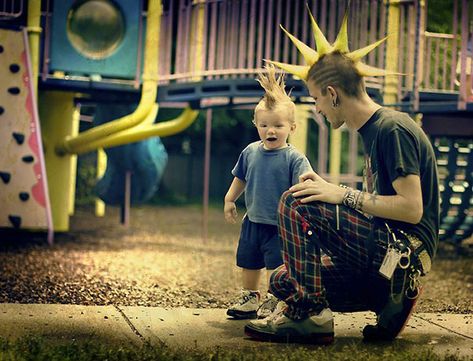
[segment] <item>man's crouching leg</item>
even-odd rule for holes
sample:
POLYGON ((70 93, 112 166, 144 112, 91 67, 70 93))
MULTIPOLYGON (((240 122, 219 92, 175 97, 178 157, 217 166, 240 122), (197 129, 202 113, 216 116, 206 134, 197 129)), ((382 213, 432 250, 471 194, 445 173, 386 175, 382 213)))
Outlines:
POLYGON ((270 286, 271 292, 278 298, 287 302, 286 307, 277 308, 275 312, 266 318, 249 322, 245 327, 245 334, 250 337, 261 341, 320 344, 331 344, 334 339, 334 323, 332 311, 327 307, 325 298, 320 295, 324 293, 320 277, 320 253, 313 250, 313 240, 307 238, 312 235, 311 226, 300 214, 300 204, 292 195, 285 193, 281 199, 279 208, 280 222, 280 233, 282 237, 285 265, 277 269, 271 277, 270 286), (314 272, 310 276, 300 273, 311 268, 314 272), (308 278, 314 281, 302 285, 301 281, 308 278), (293 262, 293 253, 297 254, 297 262, 293 262), (287 270, 291 269, 291 277, 287 270), (306 266, 301 268, 301 263, 306 266))
POLYGON ((385 305, 377 315, 377 325, 368 325, 364 327, 363 332, 364 341, 369 342, 380 342, 393 340, 403 331, 415 309, 416 303, 422 292, 422 287, 416 279, 416 282, 410 282, 402 288, 402 292, 396 295, 391 295, 385 305))

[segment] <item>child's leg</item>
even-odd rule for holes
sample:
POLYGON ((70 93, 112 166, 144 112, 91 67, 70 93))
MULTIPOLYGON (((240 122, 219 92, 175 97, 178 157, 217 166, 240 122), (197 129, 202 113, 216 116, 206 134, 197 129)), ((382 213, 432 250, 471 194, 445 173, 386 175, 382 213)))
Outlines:
POLYGON ((261 250, 264 255, 266 270, 265 288, 262 293, 262 302, 257 313, 258 318, 265 318, 273 314, 277 306, 279 301, 270 291, 270 278, 275 269, 279 267, 283 263, 281 251, 281 244, 279 239, 278 226, 266 224, 261 226, 261 235, 260 233, 261 250))
POLYGON ((264 260, 266 268, 266 288, 263 293, 269 292, 270 279, 271 275, 274 271, 274 270, 284 263, 283 262, 281 251, 281 243, 279 238, 278 227, 275 225, 264 224, 266 225, 261 225, 262 231, 259 238, 261 243, 260 247, 262 252, 264 256, 264 260))
POLYGON ((267 269, 266 272, 266 286, 267 288, 265 289, 269 291, 270 280, 271 276, 274 271, 274 269, 267 269))
POLYGON ((261 271, 262 270, 256 269, 258 270, 242 268, 242 288, 248 290, 254 291, 258 290, 259 286, 261 271))
POLYGON ((256 317, 260 299, 260 292, 258 291, 258 287, 260 279, 260 269, 252 269, 242 268, 242 288, 240 297, 236 301, 227 311, 227 315, 237 319, 250 319, 256 317))
POLYGON ((260 298, 260 294, 258 290, 259 286, 261 270, 264 266, 263 256, 260 251, 258 245, 258 225, 252 222, 246 217, 244 217, 237 250, 236 259, 237 266, 241 268, 241 275, 242 289, 239 298, 235 300, 234 304, 227 310, 227 315, 239 319, 244 319, 255 318, 259 304, 260 298))

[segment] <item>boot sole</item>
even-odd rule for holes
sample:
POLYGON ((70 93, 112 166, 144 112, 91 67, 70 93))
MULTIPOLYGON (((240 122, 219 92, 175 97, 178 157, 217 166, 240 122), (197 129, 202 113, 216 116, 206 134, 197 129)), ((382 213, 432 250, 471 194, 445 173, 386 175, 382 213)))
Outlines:
POLYGON ((231 310, 227 310, 227 312, 226 314, 234 319, 240 320, 247 319, 256 319, 257 317, 257 313, 256 311, 248 312, 235 311, 231 310))
POLYGON ((296 332, 290 333, 290 332, 283 334, 276 334, 264 332, 260 330, 257 330, 248 325, 246 325, 244 329, 245 335, 246 335, 256 340, 265 342, 288 343, 314 344, 317 345, 328 345, 334 342, 334 333, 316 333, 308 335, 301 335, 296 332))
POLYGON ((400 326, 393 330, 386 330, 380 331, 376 330, 377 325, 368 325, 364 327, 363 333, 364 337, 364 341, 370 342, 387 341, 391 341, 395 339, 404 330, 408 323, 415 309, 418 300, 422 294, 423 290, 423 287, 420 287, 418 296, 413 301, 413 303, 404 321, 400 326), (370 328, 373 330, 369 331, 366 329, 370 328), (365 332, 370 332, 366 334, 365 332))
POLYGON ((417 302, 422 294, 423 292, 423 287, 421 286, 418 291, 419 292, 417 296, 413 301, 412 307, 411 308, 404 322, 401 326, 396 332, 394 337, 396 337, 403 331, 412 315, 416 307, 417 302))

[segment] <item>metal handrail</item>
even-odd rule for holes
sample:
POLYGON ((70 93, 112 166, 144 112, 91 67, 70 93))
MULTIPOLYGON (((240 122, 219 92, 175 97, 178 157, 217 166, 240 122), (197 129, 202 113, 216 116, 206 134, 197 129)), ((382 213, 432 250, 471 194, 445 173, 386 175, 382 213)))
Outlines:
MULTIPOLYGON (((280 29, 279 24, 310 46, 314 46, 306 11, 306 2, 329 40, 333 41, 339 27, 346 3, 323 0, 193 0, 168 0, 162 16, 159 61, 159 85, 217 79, 250 78, 263 70, 265 64, 264 59, 295 63, 303 63, 296 49, 280 29), (203 8, 204 15, 204 37, 202 43, 197 46, 194 38, 197 12, 203 8)), ((456 27, 453 34, 437 33, 425 31, 426 23, 425 9, 412 1, 400 1, 400 9, 398 70, 407 76, 400 77, 398 84, 398 98, 401 103, 414 92, 416 97, 419 91, 458 92, 457 50, 464 51, 456 27)), ((386 35, 386 2, 382 0, 351 0, 350 5, 349 33, 351 49, 360 48, 386 35)), ((367 64, 378 67, 385 67, 385 45, 381 45, 364 59, 367 64)), ((367 86, 380 89, 384 86, 384 78, 367 78, 367 86)), ((103 78, 101 82, 113 84, 115 80, 103 78)), ((43 71, 44 80, 50 76, 43 71)))
POLYGON ((455 83, 456 77, 455 70, 457 65, 454 61, 453 53, 458 46, 459 37, 453 34, 439 33, 425 31, 424 34, 425 42, 424 67, 426 74, 420 87, 424 90, 446 90, 451 91, 455 90, 456 85, 455 83))
POLYGON ((23 0, 0 0, 0 20, 7 20, 16 18, 20 17, 23 13, 23 0))

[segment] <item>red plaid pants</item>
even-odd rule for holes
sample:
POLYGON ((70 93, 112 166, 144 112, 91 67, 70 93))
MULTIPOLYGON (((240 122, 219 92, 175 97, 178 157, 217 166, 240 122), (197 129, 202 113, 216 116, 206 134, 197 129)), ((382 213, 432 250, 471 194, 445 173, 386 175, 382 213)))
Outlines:
POLYGON ((279 205, 279 235, 281 240, 284 264, 275 270, 271 277, 270 291, 289 305, 288 314, 291 318, 305 318, 307 312, 329 306, 333 311, 350 311, 375 310, 385 303, 391 284, 377 273, 385 253, 388 236, 385 229, 375 226, 373 222, 362 214, 344 206, 317 202, 302 204, 289 191, 282 195, 279 205))

